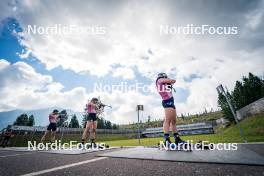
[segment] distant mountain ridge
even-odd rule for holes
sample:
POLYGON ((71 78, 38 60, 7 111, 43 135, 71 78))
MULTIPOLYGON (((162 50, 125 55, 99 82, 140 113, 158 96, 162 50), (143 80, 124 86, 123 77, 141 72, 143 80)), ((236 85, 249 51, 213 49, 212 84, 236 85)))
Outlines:
MULTIPOLYGON (((48 120, 48 116, 54 109, 58 109, 60 111, 64 109, 62 108, 53 107, 51 108, 40 109, 32 110, 24 110, 18 109, 9 111, 1 112, 0 113, 0 130, 8 125, 12 125, 18 116, 22 114, 22 113, 26 113, 28 115, 34 115, 35 121, 35 126, 47 126, 49 122, 48 120)), ((82 117, 82 113, 78 112, 74 112, 73 110, 67 109, 66 109, 68 114, 70 115, 75 113, 79 121, 79 123, 81 123, 82 117)), ((68 121, 69 121, 71 117, 69 117, 68 121)))

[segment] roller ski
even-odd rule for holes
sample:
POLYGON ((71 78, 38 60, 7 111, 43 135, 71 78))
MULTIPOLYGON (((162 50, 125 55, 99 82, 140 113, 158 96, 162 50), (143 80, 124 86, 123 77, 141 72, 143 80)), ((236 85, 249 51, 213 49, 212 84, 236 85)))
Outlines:
POLYGON ((192 151, 192 147, 190 143, 185 141, 181 139, 178 133, 175 133, 174 135, 175 139, 175 143, 180 150, 188 151, 192 151))

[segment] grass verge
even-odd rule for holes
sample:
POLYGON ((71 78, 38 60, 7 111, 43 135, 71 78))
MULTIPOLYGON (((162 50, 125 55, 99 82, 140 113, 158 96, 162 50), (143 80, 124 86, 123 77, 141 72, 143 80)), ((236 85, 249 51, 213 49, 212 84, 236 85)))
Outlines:
MULTIPOLYGON (((201 140, 205 141, 209 141, 213 143, 238 143, 243 142, 243 139, 241 138, 239 130, 235 124, 233 124, 228 127, 224 129, 220 130, 218 130, 218 132, 214 134, 202 135, 197 135, 183 136, 182 138, 185 140, 193 141, 194 143, 201 140)), ((241 127, 244 131, 245 137, 248 142, 264 142, 264 114, 261 114, 247 118, 240 122, 241 127)), ((139 146, 137 145, 145 146, 149 146, 156 145, 160 141, 164 139, 160 137, 161 138, 144 138, 140 140, 140 145, 137 139, 120 140, 106 141, 102 141, 112 146, 139 146)))

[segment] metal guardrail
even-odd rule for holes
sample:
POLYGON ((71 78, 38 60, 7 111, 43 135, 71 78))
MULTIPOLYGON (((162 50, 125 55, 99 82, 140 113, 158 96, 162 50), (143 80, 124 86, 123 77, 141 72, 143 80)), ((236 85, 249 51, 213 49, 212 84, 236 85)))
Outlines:
MULTIPOLYGON (((32 132, 42 132, 46 131, 47 127, 39 126, 31 126, 33 127, 25 126, 21 126, 11 125, 10 124, 9 129, 10 127, 13 132, 23 131, 32 132)), ((127 129, 96 129, 97 133, 101 133, 118 134, 124 134, 133 133, 137 133, 137 130, 127 129)), ((72 128, 64 127, 60 127, 56 129, 59 132, 63 131, 64 132, 72 133, 83 132, 83 128, 72 128)))
MULTIPOLYGON (((194 134, 209 134, 214 133, 213 127, 213 123, 207 122, 203 122, 205 123, 198 123, 183 125, 177 125, 177 129, 179 133, 183 135, 194 134)), ((163 128, 161 127, 157 128, 148 128, 144 131, 142 133, 143 136, 147 137, 151 137, 162 136, 163 132, 163 128)))
MULTIPOLYGON (((214 133, 213 127, 213 123, 207 122, 203 122, 205 123, 197 123, 185 125, 177 125, 177 128, 180 134, 184 135, 193 134, 207 134, 214 133)), ((21 126, 11 125, 7 128, 11 128, 12 132, 16 134, 23 134, 30 133, 28 134, 35 133, 43 133, 45 132, 47 127, 39 126, 35 126, 31 127, 27 126, 21 126)), ((130 134, 134 133, 134 134, 138 132, 137 130, 129 129, 97 129, 97 133, 100 134, 130 134)), ((140 134, 146 137, 161 136, 162 136, 163 132, 163 131, 162 127, 158 128, 153 128, 141 129, 140 134)), ((57 130, 58 133, 75 134, 80 133, 80 135, 83 131, 83 128, 77 128, 59 127, 57 130)))

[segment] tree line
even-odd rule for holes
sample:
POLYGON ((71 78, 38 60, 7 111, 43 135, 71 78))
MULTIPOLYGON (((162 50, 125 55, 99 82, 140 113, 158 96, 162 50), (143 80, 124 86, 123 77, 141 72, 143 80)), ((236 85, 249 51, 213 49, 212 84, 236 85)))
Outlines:
MULTIPOLYGON (((24 113, 18 116, 13 124, 13 125, 22 126, 34 126, 35 124, 34 114, 29 116, 25 113, 24 113)), ((97 123, 97 128, 100 129, 119 129, 119 125, 111 123, 111 121, 105 120, 105 119, 101 117, 102 118, 98 118, 97 123)), ((68 127, 71 128, 78 128, 82 127, 85 128, 86 126, 86 124, 87 118, 89 116, 85 115, 83 116, 82 125, 80 125, 77 117, 74 113, 71 117, 68 127)), ((59 118, 57 122, 57 126, 60 127, 62 127, 65 120, 66 119, 63 119, 59 118)))
MULTIPOLYGON (((102 117, 101 117, 97 119, 97 128, 100 129, 119 129, 119 125, 111 123, 111 121, 106 120, 102 117)), ((82 121, 82 125, 84 129, 86 127, 86 123, 88 118, 88 115, 84 115, 82 121)))
MULTIPOLYGON (((255 101, 259 99, 264 97, 264 80, 257 76, 249 72, 248 77, 244 76, 241 81, 236 81, 236 83, 234 89, 230 93, 227 89, 227 95, 230 99, 232 104, 233 104, 235 110, 238 110, 255 101)), ((227 102, 226 101, 224 95, 220 93, 219 95, 218 93, 218 104, 222 110, 225 118, 232 122, 233 120, 234 122, 234 118, 230 109, 227 102)))
POLYGON ((32 115, 28 116, 28 115, 24 113, 22 114, 19 116, 18 116, 16 120, 13 124, 13 125, 22 126, 31 126, 35 125, 35 122, 34 115, 32 115))

